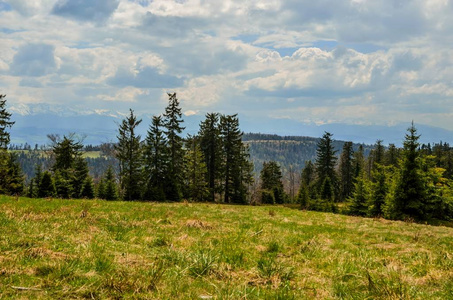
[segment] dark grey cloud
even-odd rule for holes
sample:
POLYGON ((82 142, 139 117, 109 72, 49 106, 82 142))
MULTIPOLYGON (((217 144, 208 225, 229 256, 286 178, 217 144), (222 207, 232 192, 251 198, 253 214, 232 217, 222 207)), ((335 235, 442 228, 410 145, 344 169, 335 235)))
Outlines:
POLYGON ((121 87, 131 86, 139 88, 171 88, 180 87, 183 83, 183 79, 173 76, 164 74, 160 74, 157 69, 150 67, 143 67, 137 74, 133 74, 128 70, 123 69, 119 69, 114 76, 108 79, 108 83, 111 85, 121 87))
POLYGON ((74 19, 81 21, 86 21, 100 23, 106 21, 117 8, 119 4, 119 0, 59 0, 55 5, 52 10, 53 14, 74 19))
POLYGON ((13 61, 10 67, 11 73, 12 75, 21 76, 28 76, 37 77, 46 75, 56 70, 56 64, 54 54, 55 46, 44 44, 28 44, 19 48, 18 52, 14 55, 13 61))

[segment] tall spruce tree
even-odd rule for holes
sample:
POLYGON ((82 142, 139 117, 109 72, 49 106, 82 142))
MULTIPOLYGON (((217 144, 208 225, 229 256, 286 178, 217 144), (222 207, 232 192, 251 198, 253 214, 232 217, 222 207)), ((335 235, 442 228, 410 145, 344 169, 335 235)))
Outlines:
POLYGON ((199 143, 199 138, 190 136, 187 138, 186 145, 187 150, 185 157, 185 166, 186 164, 185 173, 185 197, 193 201, 207 201, 209 193, 208 186, 206 179, 207 168, 205 163, 199 143))
POLYGON ((1 95, 0 93, 0 150, 7 150, 10 140, 10 135, 7 129, 12 127, 13 126, 15 122, 10 120, 12 115, 12 114, 7 111, 6 106, 6 95, 1 95))
POLYGON ((346 142, 343 147, 342 153, 340 157, 339 166, 339 200, 342 202, 349 198, 351 196, 354 189, 354 178, 353 157, 353 153, 352 142, 346 142))
POLYGON ((224 180, 223 181, 224 202, 229 203, 238 203, 243 204, 247 202, 247 185, 252 182, 252 174, 251 176, 252 166, 248 159, 249 155, 248 150, 242 142, 242 133, 239 129, 239 121, 236 115, 222 115, 220 119, 220 131, 222 139, 222 150, 224 154, 223 176, 224 180))
POLYGON ((333 146, 332 133, 325 132, 323 136, 318 143, 318 146, 316 152, 317 156, 315 165, 316 167, 317 179, 317 183, 320 193, 323 186, 324 187, 327 181, 331 186, 332 184, 333 194, 335 194, 338 181, 336 176, 335 167, 337 159, 336 155, 336 151, 333 146), (325 178, 329 178, 328 182, 325 178))
POLYGON ((24 177, 17 161, 16 156, 11 154, 7 151, 10 140, 10 135, 7 129, 12 127, 15 122, 11 121, 11 113, 8 112, 6 108, 6 95, 0 95, 0 193, 7 194, 22 194, 24 183, 24 177))
POLYGON ((145 168, 144 168, 146 184, 146 188, 144 196, 144 200, 165 201, 165 196, 164 189, 168 167, 169 159, 168 155, 167 142, 162 129, 164 125, 161 116, 153 116, 151 124, 147 133, 147 136, 145 140, 144 153, 144 162, 145 168))
POLYGON ((118 198, 118 193, 117 184, 112 166, 109 166, 103 179, 104 187, 104 195, 103 195, 105 200, 117 200, 118 198))
POLYGON ((368 215, 372 217, 376 217, 383 216, 384 211, 383 211, 388 192, 389 192, 389 186, 387 180, 386 167, 380 164, 376 164, 372 173, 373 182, 371 184, 371 190, 368 208, 368 215))
POLYGON ((172 94, 168 94, 169 98, 169 103, 165 110, 163 117, 168 147, 168 166, 166 178, 166 185, 165 192, 167 200, 174 201, 180 201, 181 197, 181 189, 184 158, 183 139, 181 136, 182 132, 185 128, 180 125, 183 123, 181 109, 179 106, 179 102, 176 96, 176 92, 172 94))
POLYGON ((138 120, 131 108, 130 110, 130 115, 125 119, 124 119, 119 127, 117 136, 118 142, 115 146, 116 151, 115 155, 119 162, 120 176, 120 183, 123 195, 123 199, 127 201, 135 200, 139 200, 141 197, 142 182, 141 184, 142 174, 142 162, 141 160, 142 156, 140 142, 140 135, 136 135, 136 129, 142 120, 138 120))
POLYGON ((82 156, 83 143, 76 140, 75 134, 71 134, 67 136, 65 135, 62 139, 57 135, 48 135, 48 137, 52 143, 52 151, 55 161, 52 167, 55 178, 54 178, 57 196, 61 198, 80 197, 81 191, 84 183, 89 174, 88 166, 86 161, 82 156))
POLYGON ((42 174, 41 180, 39 185, 38 196, 40 198, 51 197, 55 196, 56 191, 52 175, 49 171, 44 171, 42 174))
POLYGON ((348 209, 348 213, 352 215, 359 216, 366 216, 368 211, 369 195, 368 181, 367 181, 364 170, 356 179, 354 191, 352 196, 350 205, 348 209))
POLYGON ((285 199, 285 196, 283 188, 282 175, 281 168, 275 161, 263 162, 263 167, 260 173, 262 197, 261 198, 261 202, 264 203, 274 204, 274 202, 280 204, 284 203, 285 199))
POLYGON ((393 197, 388 213, 391 218, 402 219, 408 218, 408 217, 420 220, 425 218, 426 201, 428 197, 427 192, 426 185, 424 181, 425 176, 421 167, 419 156, 419 136, 413 122, 405 137, 403 152, 403 157, 393 197))
POLYGON ((209 201, 214 202, 216 193, 219 193, 221 189, 220 184, 220 179, 222 175, 222 165, 223 152, 221 151, 222 143, 220 135, 220 115, 217 113, 208 113, 205 120, 200 123, 200 128, 199 132, 200 140, 200 146, 207 169, 206 178, 208 183, 209 195, 209 201))

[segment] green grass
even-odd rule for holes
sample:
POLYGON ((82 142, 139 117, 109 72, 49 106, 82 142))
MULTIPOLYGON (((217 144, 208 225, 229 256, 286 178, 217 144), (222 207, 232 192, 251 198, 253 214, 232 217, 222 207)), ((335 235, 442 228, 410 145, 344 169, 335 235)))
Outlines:
POLYGON ((300 211, 283 207, 262 207, 182 203, 170 204, 77 200, 39 199, 0 197, 0 299, 100 298, 157 299, 391 299, 453 299, 453 228, 439 227, 377 219, 367 219, 323 213, 300 211))

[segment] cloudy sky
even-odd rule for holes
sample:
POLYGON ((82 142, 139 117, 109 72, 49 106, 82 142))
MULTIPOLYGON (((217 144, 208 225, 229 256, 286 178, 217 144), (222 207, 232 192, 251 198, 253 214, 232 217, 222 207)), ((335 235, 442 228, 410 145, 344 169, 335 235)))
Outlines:
POLYGON ((254 118, 290 119, 306 123, 391 124, 412 121, 453 130, 453 0, 316 0, 72 0, 0 0, 0 93, 7 94, 8 104, 18 110, 41 103, 62 106, 72 111, 89 112, 126 111, 130 107, 143 114, 160 114, 167 103, 166 91, 176 91, 186 115, 209 112, 238 113, 254 118))

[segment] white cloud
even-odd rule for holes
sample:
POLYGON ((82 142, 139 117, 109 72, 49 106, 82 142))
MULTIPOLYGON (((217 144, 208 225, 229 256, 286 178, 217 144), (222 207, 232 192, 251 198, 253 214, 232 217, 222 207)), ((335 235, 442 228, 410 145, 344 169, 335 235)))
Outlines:
POLYGON ((35 102, 64 103, 70 107, 81 103, 92 109, 120 109, 133 104, 144 110, 154 111, 149 102, 160 105, 166 101, 166 89, 175 89, 186 112, 200 112, 227 109, 246 114, 260 114, 263 118, 273 116, 288 116, 294 119, 324 123, 333 121, 383 123, 419 117, 428 124, 442 124, 443 128, 453 126, 451 119, 453 72, 453 2, 442 0, 387 1, 279 0, 172 1, 164 0, 73 1, 65 0, 9 0, 12 11, 0 11, 3 24, 0 29, 0 69, 1 87, 8 96, 8 100, 17 103, 35 102))

